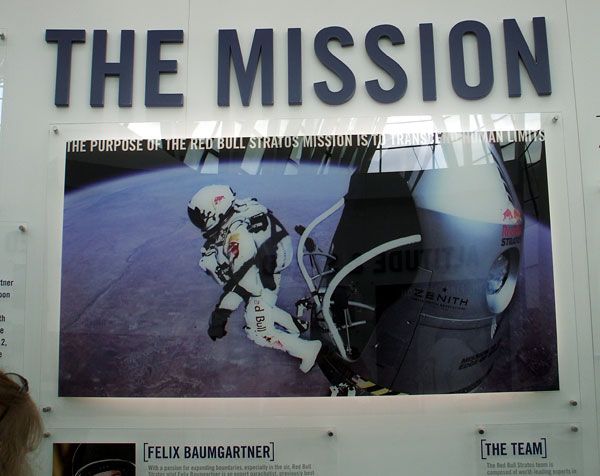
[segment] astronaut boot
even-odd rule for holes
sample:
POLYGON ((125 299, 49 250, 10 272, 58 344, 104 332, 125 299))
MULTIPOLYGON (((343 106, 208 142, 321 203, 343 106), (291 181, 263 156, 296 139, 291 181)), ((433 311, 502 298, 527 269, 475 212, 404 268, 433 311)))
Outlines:
POLYGON ((298 335, 290 334, 283 332, 278 332, 277 338, 282 346, 282 350, 286 351, 291 355, 302 360, 301 361, 300 370, 306 373, 313 367, 315 363, 322 346, 321 342, 317 340, 307 340, 301 339, 298 335))
POLYGON ((300 366, 300 370, 305 373, 309 372, 311 370, 315 363, 322 346, 321 342, 317 340, 312 341, 304 341, 311 344, 307 347, 306 354, 302 357, 302 361, 300 366))

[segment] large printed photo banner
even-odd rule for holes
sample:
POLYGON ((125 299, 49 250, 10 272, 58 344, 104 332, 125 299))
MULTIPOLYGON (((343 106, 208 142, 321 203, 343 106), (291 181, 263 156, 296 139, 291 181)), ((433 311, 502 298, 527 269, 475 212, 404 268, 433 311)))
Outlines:
POLYGON ((239 397, 381 395, 558 390, 559 384, 545 143, 543 130, 522 131, 375 135, 86 140, 68 142, 66 153, 60 328, 59 396, 152 397, 239 397))

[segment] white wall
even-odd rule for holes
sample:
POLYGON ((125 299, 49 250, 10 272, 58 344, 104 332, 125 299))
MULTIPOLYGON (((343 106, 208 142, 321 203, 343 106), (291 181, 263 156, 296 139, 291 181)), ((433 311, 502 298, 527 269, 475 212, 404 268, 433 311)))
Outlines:
POLYGON ((361 474, 368 470, 375 474, 456 475, 474 474, 478 425, 521 423, 578 423, 581 427, 584 475, 598 473, 597 371, 594 367, 594 336, 596 361, 600 352, 599 294, 600 182, 599 171, 600 95, 597 90, 600 57, 597 26, 600 20, 600 5, 584 0, 507 0, 491 4, 473 0, 405 4, 388 0, 369 3, 305 1, 297 4, 263 0, 250 3, 227 0, 215 3, 184 1, 59 1, 51 3, 22 0, 0 1, 0 28, 7 36, 0 46, 7 56, 0 68, 5 81, 0 138, 0 220, 29 223, 25 357, 23 372, 31 378, 32 392, 41 406, 52 405, 53 411, 45 416, 51 436, 45 440, 39 457, 45 474, 49 474, 51 443, 65 437, 67 428, 80 428, 93 438, 93 428, 147 428, 336 427, 339 438, 339 474, 361 474), (59 134, 72 129, 67 124, 90 123, 104 134, 102 123, 135 122, 162 122, 178 134, 192 131, 196 121, 238 121, 249 124, 266 119, 270 121, 297 118, 339 118, 409 115, 524 113, 558 113, 563 164, 554 164, 551 179, 552 216, 558 317, 561 391, 546 394, 433 396, 402 399, 314 400, 219 400, 191 401, 59 399, 54 394, 56 375, 48 372, 56 356, 60 266, 60 226, 53 208, 48 219, 46 202, 60 204, 59 166, 49 152, 57 143, 50 125, 58 125, 59 134), (255 93, 251 106, 243 109, 234 93, 231 108, 219 108, 216 103, 217 29, 237 28, 244 45, 248 46, 255 28, 272 27, 275 31, 275 106, 262 108, 255 93), (553 95, 539 98, 524 76, 522 98, 507 98, 501 19, 514 17, 524 26, 535 16, 547 17, 553 95), (456 96, 451 87, 446 37, 452 25, 468 18, 486 23, 492 34, 496 80, 492 93, 483 100, 468 102, 456 96), (88 104, 93 28, 109 30, 109 53, 115 60, 120 29, 136 30, 136 49, 133 108, 117 108, 116 81, 107 81, 105 108, 92 110, 88 104), (331 78, 311 53, 311 41, 318 29, 341 24, 353 33, 356 45, 348 54, 359 82, 355 97, 344 106, 326 107, 312 93, 311 82, 331 78), (369 98, 360 83, 376 74, 361 44, 367 29, 384 22, 396 25, 403 31, 407 44, 394 53, 410 78, 406 97, 396 104, 383 106, 369 98), (145 31, 151 29, 184 29, 185 44, 163 48, 164 56, 179 60, 179 74, 162 80, 164 91, 185 93, 184 109, 148 109, 143 106, 145 46, 145 31), (71 107, 58 109, 53 105, 56 47, 43 41, 46 28, 81 28, 87 30, 87 43, 73 47, 71 107), (285 33, 288 27, 302 27, 304 38, 304 103, 300 108, 286 105, 285 33), (437 51, 438 101, 425 103, 420 99, 418 23, 433 22, 437 51), (571 399, 581 402, 576 408, 569 405, 571 399))
MULTIPOLYGON (((598 243, 600 243, 600 216, 597 209, 600 204, 600 170, 599 166, 600 152, 600 94, 593 78, 600 72, 600 52, 597 47, 597 33, 595 33, 600 16, 599 8, 589 8, 588 2, 568 2, 569 27, 571 34, 571 45, 577 114, 580 159, 582 168, 582 183, 586 223, 585 230, 588 249, 588 261, 589 283, 592 321, 591 330, 594 341, 594 373, 590 370, 590 381, 593 374, 596 387, 596 406, 600 401, 600 297, 598 291, 600 287, 600 257, 598 243)), ((589 332, 590 328, 586 327, 584 331, 589 332)))

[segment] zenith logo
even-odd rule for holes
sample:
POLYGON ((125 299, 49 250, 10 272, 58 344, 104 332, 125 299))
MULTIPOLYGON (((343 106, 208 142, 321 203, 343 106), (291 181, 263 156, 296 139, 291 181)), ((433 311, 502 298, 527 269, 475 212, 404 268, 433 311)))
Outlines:
POLYGON ((458 296, 453 296, 447 293, 447 288, 443 287, 442 293, 429 291, 419 288, 414 288, 414 297, 419 300, 439 305, 442 307, 448 307, 458 309, 465 309, 468 305, 469 299, 458 296))

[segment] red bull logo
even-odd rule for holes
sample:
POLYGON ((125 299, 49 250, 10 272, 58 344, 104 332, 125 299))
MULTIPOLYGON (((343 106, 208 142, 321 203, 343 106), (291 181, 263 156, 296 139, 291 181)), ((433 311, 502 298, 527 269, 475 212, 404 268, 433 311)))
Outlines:
POLYGON ((501 246, 511 246, 520 244, 523 233, 523 219, 521 211, 515 208, 511 209, 507 208, 503 213, 503 220, 510 223, 503 224, 502 229, 502 233, 501 246))
POLYGON ((522 223, 522 214, 519 210, 515 208, 511 209, 508 208, 504 210, 503 215, 503 221, 514 221, 518 223, 522 223))
POLYGON ((222 195, 218 196, 216 196, 213 200, 214 205, 218 205, 225 197, 222 195))
POLYGON ((228 243, 227 252, 228 256, 233 259, 237 258, 239 255, 239 242, 235 241, 231 241, 228 243))

